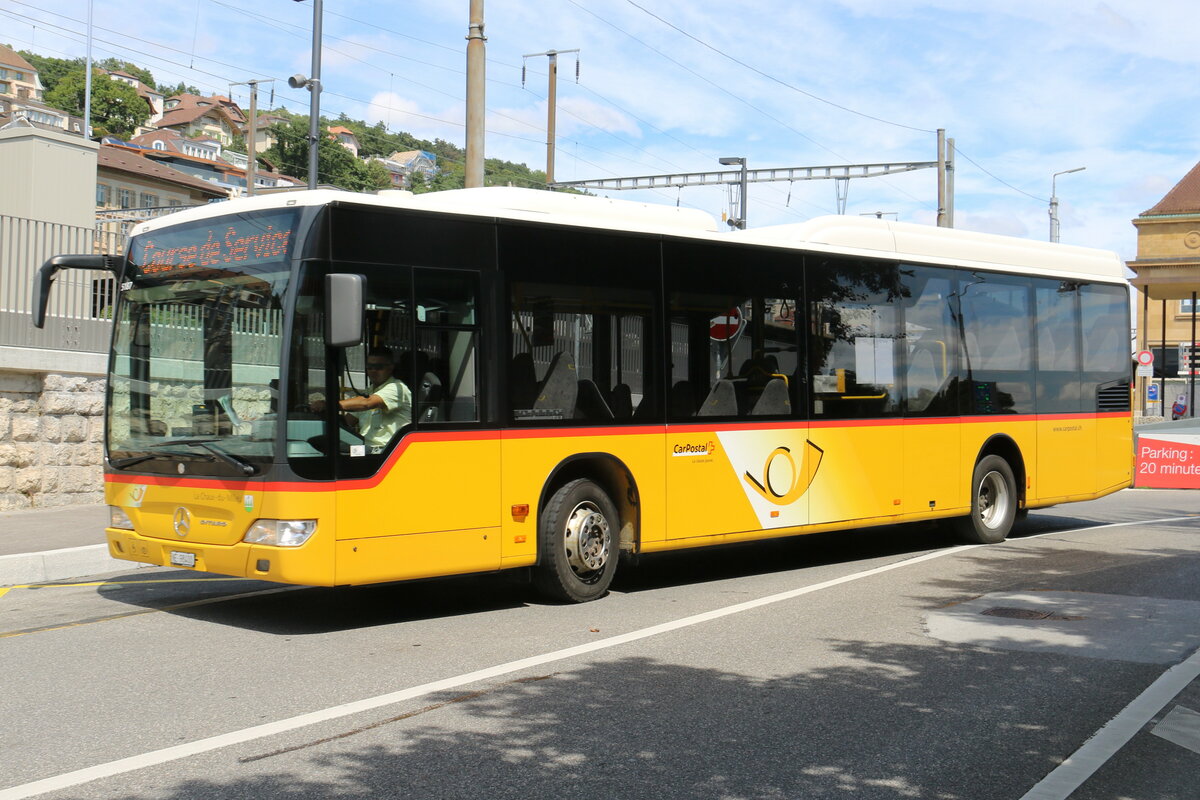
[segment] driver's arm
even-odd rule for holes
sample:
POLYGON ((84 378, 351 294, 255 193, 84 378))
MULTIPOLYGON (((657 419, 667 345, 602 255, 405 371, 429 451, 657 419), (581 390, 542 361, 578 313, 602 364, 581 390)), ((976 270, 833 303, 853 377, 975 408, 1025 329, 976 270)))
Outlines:
POLYGON ((339 401, 339 406, 343 411, 352 412, 356 412, 367 411, 377 409, 387 409, 387 404, 378 394, 373 394, 365 397, 357 396, 343 399, 339 401))

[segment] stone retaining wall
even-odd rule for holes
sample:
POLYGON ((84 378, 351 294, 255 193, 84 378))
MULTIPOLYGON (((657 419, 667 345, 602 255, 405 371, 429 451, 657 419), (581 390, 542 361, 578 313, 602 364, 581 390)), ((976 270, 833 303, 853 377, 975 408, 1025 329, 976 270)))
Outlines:
POLYGON ((103 503, 102 443, 105 379, 91 375, 0 370, 0 511, 45 507, 103 503))

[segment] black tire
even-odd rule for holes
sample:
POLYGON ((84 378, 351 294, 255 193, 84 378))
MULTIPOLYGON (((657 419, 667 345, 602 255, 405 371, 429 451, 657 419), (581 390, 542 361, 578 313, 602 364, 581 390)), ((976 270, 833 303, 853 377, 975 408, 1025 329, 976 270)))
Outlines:
POLYGON ((615 573, 619 557, 620 520, 615 506, 604 490, 589 479, 576 479, 564 485, 554 492, 539 515, 538 542, 540 557, 532 581, 540 593, 553 600, 580 603, 597 599, 606 593, 615 573))
POLYGON ((954 527, 960 537, 971 543, 992 544, 1004 541, 1010 532, 1017 515, 1019 500, 1015 479, 1011 467, 1002 457, 989 455, 977 461, 971 481, 971 515, 954 520, 954 527))

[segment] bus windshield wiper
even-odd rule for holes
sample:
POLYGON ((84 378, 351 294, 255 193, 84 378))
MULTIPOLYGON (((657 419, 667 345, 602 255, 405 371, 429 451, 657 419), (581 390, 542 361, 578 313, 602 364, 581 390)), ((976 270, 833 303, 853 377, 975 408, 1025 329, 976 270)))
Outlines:
POLYGON ((217 439, 180 439, 153 445, 151 447, 162 447, 174 445, 197 446, 206 450, 223 461, 237 468, 245 475, 254 475, 257 471, 257 467, 249 461, 215 446, 211 443, 221 441, 217 439))
MULTIPOLYGON (((146 461, 171 455, 178 456, 190 456, 191 454, 183 452, 168 452, 150 453, 136 456, 132 456, 114 460, 110 462, 113 467, 121 469, 146 461)), ((163 445, 150 445, 153 447, 160 447, 163 445)))

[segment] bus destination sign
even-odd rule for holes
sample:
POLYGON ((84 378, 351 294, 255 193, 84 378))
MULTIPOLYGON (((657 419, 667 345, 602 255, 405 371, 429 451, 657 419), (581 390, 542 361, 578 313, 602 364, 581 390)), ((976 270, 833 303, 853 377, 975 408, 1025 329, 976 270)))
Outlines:
POLYGON ((166 277, 216 269, 277 262, 288 259, 294 239, 295 213, 251 217, 232 217, 202 224, 151 232, 136 237, 131 246, 130 261, 142 277, 166 277))

